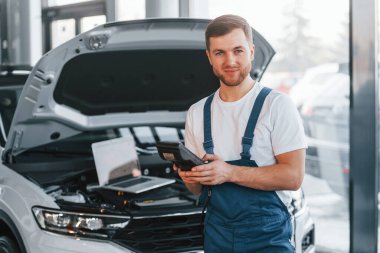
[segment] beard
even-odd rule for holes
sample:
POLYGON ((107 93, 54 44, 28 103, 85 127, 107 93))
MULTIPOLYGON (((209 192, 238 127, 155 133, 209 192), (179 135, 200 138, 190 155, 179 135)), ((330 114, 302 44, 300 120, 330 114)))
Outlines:
POLYGON ((216 69, 213 66, 213 71, 216 76, 227 86, 232 87, 240 85, 250 73, 252 64, 250 63, 243 68, 243 69, 239 71, 239 74, 237 78, 233 77, 234 78, 228 78, 216 69))

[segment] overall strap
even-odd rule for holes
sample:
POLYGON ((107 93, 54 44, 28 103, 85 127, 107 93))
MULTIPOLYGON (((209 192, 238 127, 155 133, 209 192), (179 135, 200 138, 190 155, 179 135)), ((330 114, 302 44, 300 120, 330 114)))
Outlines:
POLYGON ((214 154, 213 150, 214 146, 212 138, 211 127, 211 103, 213 99, 214 95, 214 93, 207 98, 207 99, 204 106, 204 117, 203 121, 204 127, 204 139, 203 146, 207 154, 214 154))
POLYGON ((264 87, 260 92, 257 97, 255 101, 250 115, 244 135, 242 138, 242 146, 243 150, 241 154, 241 158, 243 159, 250 160, 251 155, 250 152, 253 143, 254 131, 259 116, 264 102, 267 95, 271 92, 271 88, 264 87))

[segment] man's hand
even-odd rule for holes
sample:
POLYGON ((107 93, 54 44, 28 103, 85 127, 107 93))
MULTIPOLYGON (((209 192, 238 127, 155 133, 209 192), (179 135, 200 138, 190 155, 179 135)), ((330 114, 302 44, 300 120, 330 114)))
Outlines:
POLYGON ((173 163, 173 167, 174 171, 177 171, 179 175, 187 187, 193 194, 198 195, 201 193, 202 187, 197 181, 192 180, 192 178, 188 178, 180 168, 174 164, 173 163))
POLYGON ((194 167, 189 171, 180 171, 179 174, 184 181, 189 180, 188 182, 195 183, 199 183, 203 185, 212 185, 221 184, 225 182, 230 181, 231 173, 231 166, 222 160, 215 155, 207 154, 201 159, 204 161, 208 161, 208 163, 194 167))
POLYGON ((178 168, 176 164, 173 164, 173 167, 174 171, 177 171, 179 175, 184 182, 190 184, 197 183, 199 182, 195 181, 190 177, 186 176, 185 171, 181 171, 181 169, 179 166, 178 168))

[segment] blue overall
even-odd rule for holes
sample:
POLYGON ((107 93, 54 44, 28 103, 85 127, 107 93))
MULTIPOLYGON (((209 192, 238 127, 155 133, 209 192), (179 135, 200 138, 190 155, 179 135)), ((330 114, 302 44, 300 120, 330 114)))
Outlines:
MULTIPOLYGON (((212 187, 212 193, 207 207, 207 211, 205 220, 204 241, 204 249, 206 253, 226 253, 230 252, 239 253, 286 253, 295 252, 291 242, 292 230, 291 219, 288 210, 275 191, 266 191, 258 190, 242 186, 232 183, 225 183, 218 185, 214 185, 211 187, 204 187, 199 202, 204 203, 207 197, 208 191, 212 187)), ((227 163, 241 166, 258 167, 255 161, 250 159, 250 152, 253 142, 253 134, 262 106, 267 95, 270 93, 271 89, 267 88, 263 88, 257 98, 252 109, 244 135, 242 139, 242 148, 241 159, 232 161, 226 161, 227 163)), ((214 147, 211 132, 211 104, 214 93, 207 98, 204 108, 204 141, 203 145, 206 153, 213 154, 214 147)))

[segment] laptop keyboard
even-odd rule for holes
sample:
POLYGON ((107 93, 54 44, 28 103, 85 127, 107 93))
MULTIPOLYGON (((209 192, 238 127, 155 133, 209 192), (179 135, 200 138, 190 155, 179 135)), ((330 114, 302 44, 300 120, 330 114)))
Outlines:
POLYGON ((114 184, 114 186, 121 187, 128 187, 143 183, 152 180, 148 178, 136 178, 134 179, 130 179, 127 181, 122 182, 120 183, 114 184))

